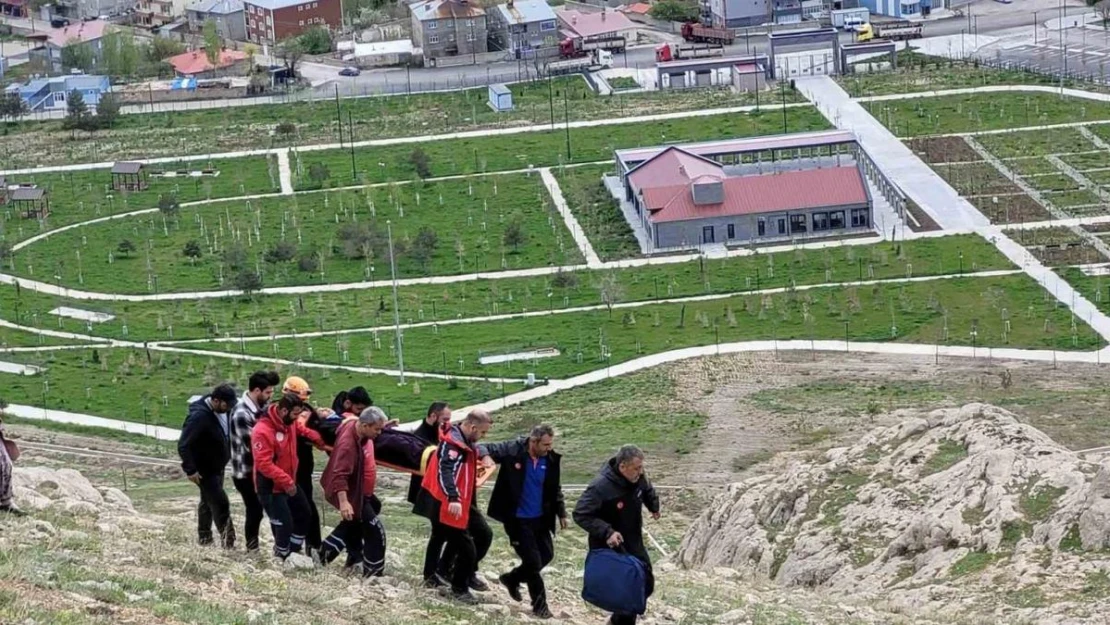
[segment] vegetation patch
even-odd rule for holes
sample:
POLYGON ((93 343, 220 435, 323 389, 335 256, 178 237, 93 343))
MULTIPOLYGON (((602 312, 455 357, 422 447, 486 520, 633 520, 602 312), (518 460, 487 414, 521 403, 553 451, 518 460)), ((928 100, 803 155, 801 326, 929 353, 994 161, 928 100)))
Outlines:
POLYGON ((981 572, 995 562, 1004 557, 999 554, 995 554, 977 551, 969 552, 969 553, 951 565, 949 570, 950 576, 956 578, 981 572))
POLYGON ((963 444, 949 439, 945 439, 939 444, 936 452, 926 461, 922 467, 921 475, 925 476, 934 474, 948 469, 968 457, 967 449, 963 444))
POLYGON ((1038 484, 1034 479, 1024 488, 1019 499, 1019 506, 1026 519, 1035 523, 1047 519, 1054 512, 1058 498, 1067 492, 1066 488, 1038 484))

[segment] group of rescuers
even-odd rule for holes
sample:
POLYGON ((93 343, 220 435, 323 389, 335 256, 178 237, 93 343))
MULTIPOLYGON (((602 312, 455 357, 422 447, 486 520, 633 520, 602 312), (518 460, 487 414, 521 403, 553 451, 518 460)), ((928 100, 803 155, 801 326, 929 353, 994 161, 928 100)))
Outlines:
MULTIPOLYGON (((184 474, 199 487, 198 534, 200 544, 213 544, 213 523, 224 548, 233 549, 236 537, 224 484, 225 466, 231 462, 233 483, 247 511, 244 526, 247 552, 259 549, 259 530, 264 515, 269 518, 274 541, 274 556, 283 560, 298 552, 325 566, 346 551, 346 567, 365 576, 382 576, 385 570, 386 532, 381 518, 382 504, 376 494, 377 465, 373 440, 395 425, 361 386, 339 393, 330 409, 310 405, 312 390, 302 377, 288 377, 282 384, 276 372, 259 371, 249 378, 247 390, 241 396, 227 383, 190 404, 178 445, 184 474), (314 448, 330 454, 320 480, 326 502, 336 508, 342 520, 327 537, 322 537, 319 513, 313 499, 314 448), (327 442, 320 424, 329 418, 340 423, 327 442)), ((489 585, 476 573, 493 540, 493 533, 478 507, 476 482, 480 466, 500 465, 486 513, 502 524, 521 564, 497 578, 513 600, 522 601, 521 586, 527 587, 535 617, 551 618, 541 571, 554 557, 553 536, 557 529, 567 530, 568 520, 560 479, 560 455, 553 451, 554 430, 548 425, 535 425, 528 435, 501 443, 479 444, 493 425, 489 412, 475 409, 455 424, 446 402, 433 402, 414 434, 434 449, 423 475, 414 475, 407 494, 413 512, 430 520, 431 528, 423 568, 423 585, 466 605, 480 603, 472 591, 489 591, 489 585)), ((657 494, 644 473, 644 455, 636 446, 625 445, 601 469, 574 507, 573 520, 589 534, 589 549, 622 549, 642 561, 646 572, 646 596, 652 593, 654 581, 642 534, 642 507, 658 520, 660 508, 657 494)), ((619 625, 637 622, 635 614, 613 614, 608 623, 619 625)))

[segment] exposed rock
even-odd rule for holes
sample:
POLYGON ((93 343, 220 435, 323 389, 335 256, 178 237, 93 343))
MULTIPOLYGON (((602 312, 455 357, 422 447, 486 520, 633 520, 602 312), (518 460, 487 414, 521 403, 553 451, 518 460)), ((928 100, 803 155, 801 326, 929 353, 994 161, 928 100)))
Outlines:
POLYGON ((872 431, 850 447, 830 450, 820 458, 792 457, 780 471, 734 484, 714 501, 686 533, 677 558, 683 566, 714 570, 727 566, 748 577, 770 579, 784 586, 818 587, 864 599, 882 594, 916 608, 960 610, 951 600, 952 588, 932 585, 963 575, 988 578, 1002 567, 1017 578, 1017 586, 1035 583, 1044 575, 1067 584, 1074 578, 1080 550, 1100 550, 1110 546, 1110 461, 1101 466, 1088 462, 1002 409, 980 403, 921 414, 902 411, 900 424, 872 431))
POLYGON ((303 570, 315 568, 315 563, 312 558, 302 554, 296 553, 292 553, 284 560, 284 567, 288 570, 303 570))

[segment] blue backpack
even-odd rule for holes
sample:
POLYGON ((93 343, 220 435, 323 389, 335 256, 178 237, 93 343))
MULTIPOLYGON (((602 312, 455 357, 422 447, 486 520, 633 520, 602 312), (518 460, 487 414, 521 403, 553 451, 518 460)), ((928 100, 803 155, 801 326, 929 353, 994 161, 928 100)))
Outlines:
POLYGON ((609 549, 596 549, 589 551, 585 561, 582 596, 583 600, 605 611, 615 613, 641 615, 646 611, 647 598, 645 592, 646 576, 644 564, 635 556, 609 549))

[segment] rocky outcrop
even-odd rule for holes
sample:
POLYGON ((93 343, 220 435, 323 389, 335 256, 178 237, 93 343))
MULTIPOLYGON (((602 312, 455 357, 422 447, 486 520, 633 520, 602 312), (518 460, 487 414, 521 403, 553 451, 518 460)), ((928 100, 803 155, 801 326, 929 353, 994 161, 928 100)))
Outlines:
POLYGON ((724 566, 786 586, 817 587, 846 595, 898 597, 915 606, 944 604, 952 588, 1005 569, 1015 588, 1055 579, 1078 578, 1103 566, 1083 561, 1083 554, 1110 547, 1110 464, 1089 463, 1004 410, 989 405, 975 404, 923 414, 903 411, 899 424, 870 432, 851 447, 833 449, 816 458, 799 455, 779 459, 782 469, 732 485, 714 501, 685 534, 678 556, 683 566, 709 569, 724 566), (930 584, 929 593, 899 594, 898 589, 917 589, 930 584))
POLYGON ((17 505, 28 510, 56 509, 75 516, 97 517, 103 514, 115 515, 133 515, 135 511, 129 497, 120 490, 113 488, 96 488, 80 473, 71 469, 55 469, 43 467, 16 467, 13 472, 13 494, 17 505))

